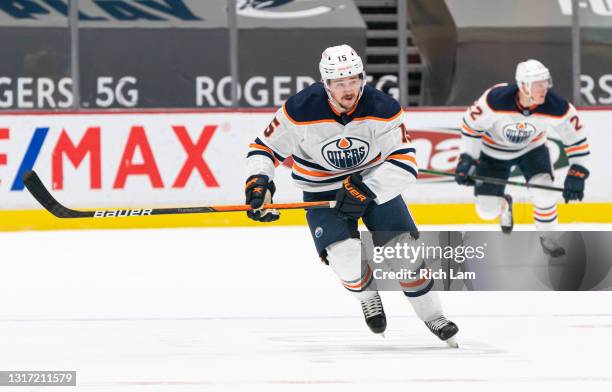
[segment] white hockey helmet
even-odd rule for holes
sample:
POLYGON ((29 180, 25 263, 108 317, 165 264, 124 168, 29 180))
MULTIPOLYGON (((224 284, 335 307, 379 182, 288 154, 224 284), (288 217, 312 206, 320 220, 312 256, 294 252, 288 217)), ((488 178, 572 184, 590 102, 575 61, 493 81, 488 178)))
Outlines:
POLYGON ((363 63, 360 57, 353 48, 348 45, 344 44, 343 45, 335 46, 327 48, 322 54, 321 60, 319 64, 319 69, 323 83, 328 90, 329 88, 328 81, 357 75, 362 77, 362 91, 366 81, 366 76, 364 70, 363 63))
POLYGON ((533 82, 542 81, 548 81, 549 88, 553 86, 552 78, 549 71, 539 60, 529 59, 529 60, 522 62, 517 65, 515 78, 518 86, 520 88, 522 84, 526 84, 529 92, 531 93, 531 86, 533 82))

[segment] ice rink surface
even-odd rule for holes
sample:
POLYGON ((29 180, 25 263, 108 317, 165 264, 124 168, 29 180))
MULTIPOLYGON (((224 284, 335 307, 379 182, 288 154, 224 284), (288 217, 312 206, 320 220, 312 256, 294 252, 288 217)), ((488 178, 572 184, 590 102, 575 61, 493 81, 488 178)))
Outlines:
MULTIPOLYGON (((77 370, 77 387, 53 387, 52 391, 214 391, 219 390, 312 391, 401 390, 414 391, 463 391, 570 390, 609 391, 612 387, 609 359, 612 352, 612 292, 441 292, 446 315, 459 325, 459 349, 450 349, 428 331, 400 292, 382 292, 389 325, 385 339, 372 334, 365 325, 359 304, 338 282, 332 271, 318 261, 306 227, 260 228, 28 232, 0 233, 0 370, 77 370)), ((0 387, 0 391, 43 391, 51 387, 0 387)), ((576 225, 575 230, 612 230, 612 226, 576 225)))

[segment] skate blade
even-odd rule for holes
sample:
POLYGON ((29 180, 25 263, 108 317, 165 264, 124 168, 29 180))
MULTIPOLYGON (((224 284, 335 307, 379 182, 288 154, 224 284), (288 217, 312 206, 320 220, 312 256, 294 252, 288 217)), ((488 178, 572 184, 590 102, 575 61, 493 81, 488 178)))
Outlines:
POLYGON ((382 338, 385 339, 386 337, 384 332, 382 333, 377 334, 382 338))
POLYGON ((455 338, 453 337, 452 337, 448 339, 447 338, 446 342, 449 347, 454 348, 459 348, 459 346, 455 338))

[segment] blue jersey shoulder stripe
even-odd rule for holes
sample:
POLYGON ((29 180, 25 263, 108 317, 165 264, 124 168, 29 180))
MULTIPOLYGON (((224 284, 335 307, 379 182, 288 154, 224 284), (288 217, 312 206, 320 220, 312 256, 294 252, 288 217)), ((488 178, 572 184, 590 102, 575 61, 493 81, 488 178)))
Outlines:
POLYGON ((492 110, 497 111, 514 111, 519 112, 516 103, 516 96, 518 92, 518 88, 516 84, 509 84, 507 85, 503 85, 492 88, 487 95, 486 99, 487 103, 492 110))
MULTIPOLYGON (((336 121, 342 123, 341 117, 335 114, 331 108, 328 99, 327 93, 322 83, 315 83, 289 98, 284 105, 286 113, 294 123, 302 123, 320 121, 336 121)), ((362 95, 354 111, 348 114, 349 119, 367 117, 375 117, 385 119, 390 119, 397 115, 401 108, 398 102, 392 97, 370 86, 366 85, 362 95)))
POLYGON ((322 83, 318 82, 306 88, 289 98, 285 104, 285 109, 288 116, 295 122, 306 122, 326 120, 335 120, 335 116, 328 104, 328 96, 322 83))
POLYGON ((544 104, 541 105, 536 108, 533 113, 548 115, 556 117, 561 117, 565 115, 569 109, 569 102, 565 99, 558 95, 553 91, 549 91, 546 96, 544 104))
MULTIPOLYGON (((488 106, 494 111, 513 111, 518 113, 522 113, 517 104, 518 85, 514 84, 508 84, 494 87, 488 92, 486 99, 488 106)), ((569 108, 569 102, 550 89, 543 104, 536 107, 531 113, 536 114, 547 115, 555 117, 561 117, 566 114, 569 108)))
POLYGON ((366 85, 363 94, 355 111, 350 115, 354 118, 367 117, 375 117, 385 119, 390 119, 397 115, 401 108, 397 100, 385 93, 370 86, 366 85))

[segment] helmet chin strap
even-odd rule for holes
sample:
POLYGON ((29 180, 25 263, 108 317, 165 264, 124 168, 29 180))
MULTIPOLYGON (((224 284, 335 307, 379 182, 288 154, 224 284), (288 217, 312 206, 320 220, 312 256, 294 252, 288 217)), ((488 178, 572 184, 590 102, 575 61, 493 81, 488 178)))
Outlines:
POLYGON ((530 106, 535 104, 536 102, 536 100, 532 97, 531 90, 531 83, 529 83, 528 87, 524 88, 529 92, 527 93, 525 93, 521 88, 521 92, 525 95, 528 100, 528 101, 530 104, 530 106))
POLYGON ((528 100, 532 106, 533 105, 536 103, 536 100, 532 97, 531 92, 531 90, 529 95, 527 95, 528 100))
POLYGON ((339 112, 343 112, 351 110, 349 109, 348 109, 343 106, 332 97, 331 94, 328 94, 329 101, 334 108, 339 112))

